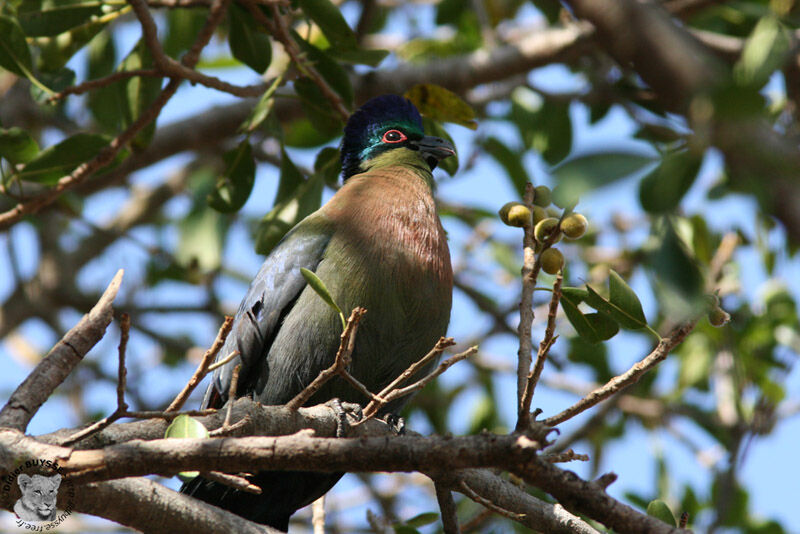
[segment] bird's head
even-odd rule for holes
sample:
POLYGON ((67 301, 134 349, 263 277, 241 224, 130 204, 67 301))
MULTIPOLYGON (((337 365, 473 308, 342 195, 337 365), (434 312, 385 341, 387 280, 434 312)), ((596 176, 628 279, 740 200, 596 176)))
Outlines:
POLYGON ((370 100, 351 115, 344 130, 344 134, 341 146, 341 157, 344 180, 368 169, 370 161, 390 151, 405 149, 403 153, 410 155, 425 163, 432 171, 441 159, 456 154, 452 144, 441 138, 424 135, 420 113, 411 101, 403 97, 395 95, 383 95, 370 100))

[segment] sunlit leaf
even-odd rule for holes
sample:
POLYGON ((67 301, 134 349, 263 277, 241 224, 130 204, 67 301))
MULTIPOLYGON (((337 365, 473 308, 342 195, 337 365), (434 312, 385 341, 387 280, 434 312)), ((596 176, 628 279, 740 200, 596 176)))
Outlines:
POLYGON ((665 502, 657 499, 650 502, 647 507, 647 513, 649 516, 654 517, 674 527, 677 527, 677 523, 674 516, 665 502))
POLYGON ((18 127, 13 127, 8 129, 0 128, 0 156, 13 164, 27 163, 35 157, 39 151, 38 143, 31 137, 29 133, 18 127))
POLYGON ((770 14, 760 19, 746 41, 740 58, 734 67, 734 77, 739 84, 761 86, 768 80, 774 71, 780 68, 789 52, 792 38, 790 30, 783 25, 777 16, 770 14))
MULTIPOLYGON (((165 438, 209 438, 209 433, 205 426, 197 420, 185 414, 182 414, 175 418, 165 431, 165 438)), ((186 482, 200 475, 198 471, 187 471, 178 473, 178 477, 185 482, 186 482)))
POLYGON ((305 268, 300 268, 301 274, 309 285, 322 299, 328 305, 341 316, 343 312, 333 298, 323 281, 313 272, 305 268))
POLYGON ((356 36, 345 20, 339 8, 328 0, 299 0, 299 4, 305 15, 306 15, 319 26, 325 36, 334 48, 352 49, 357 47, 356 36))
POLYGON ((190 281, 197 283, 201 281, 198 274, 213 271, 220 267, 222 258, 223 243, 227 221, 216 210, 198 206, 179 222, 180 238, 175 254, 176 260, 190 271, 190 281))
POLYGON ((405 92, 404 96, 413 102, 423 116, 427 117, 439 122, 452 122, 473 129, 477 129, 474 110, 461 97, 449 90, 434 84, 417 84, 405 92))

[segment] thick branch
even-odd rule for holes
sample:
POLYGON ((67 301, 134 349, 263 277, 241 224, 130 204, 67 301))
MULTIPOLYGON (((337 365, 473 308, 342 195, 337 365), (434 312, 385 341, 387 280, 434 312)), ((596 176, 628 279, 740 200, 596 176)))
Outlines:
POLYGON ((0 427, 6 427, 24 431, 32 418, 52 393, 65 379, 86 354, 104 336, 106 328, 113 318, 112 303, 120 287, 123 271, 119 270, 98 302, 87 315, 59 341, 49 353, 14 392, 0 413, 0 427))

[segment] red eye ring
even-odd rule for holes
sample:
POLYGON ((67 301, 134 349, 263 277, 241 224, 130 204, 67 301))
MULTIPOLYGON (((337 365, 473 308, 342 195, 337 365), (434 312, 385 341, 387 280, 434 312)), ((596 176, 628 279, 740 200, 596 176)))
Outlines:
POLYGON ((382 137, 381 141, 385 143, 391 143, 393 144, 402 142, 408 139, 406 135, 401 131, 396 129, 392 129, 385 132, 382 137))

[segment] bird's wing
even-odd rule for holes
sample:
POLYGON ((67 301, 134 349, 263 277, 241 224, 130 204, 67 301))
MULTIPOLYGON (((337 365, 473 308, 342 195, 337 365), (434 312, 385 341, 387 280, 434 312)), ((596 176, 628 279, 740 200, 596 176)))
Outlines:
POLYGON ((224 358, 236 349, 240 355, 216 370, 204 397, 203 408, 219 407, 227 400, 233 369, 241 362, 238 389, 240 394, 249 390, 258 378, 257 374, 262 368, 261 362, 266 356, 283 318, 291 308, 307 283, 300 272, 301 267, 314 271, 321 260, 331 237, 328 225, 313 214, 289 232, 267 257, 252 282, 235 316, 231 331, 218 355, 217 360, 224 358))

